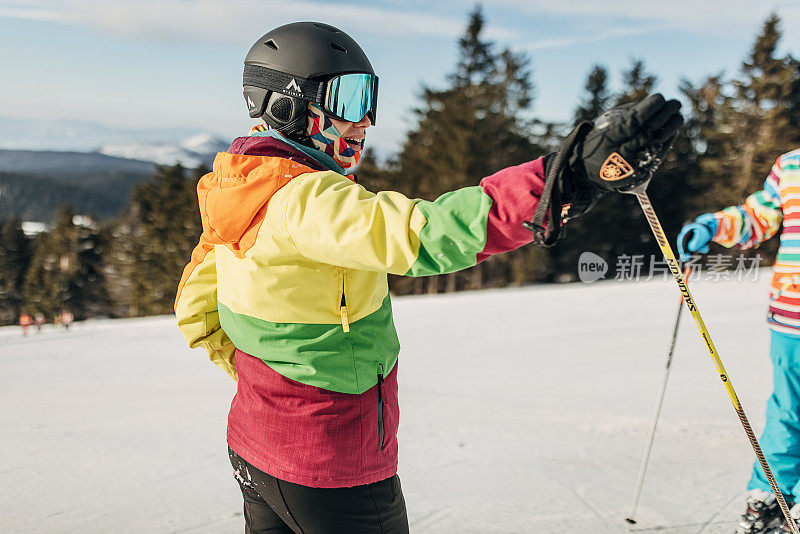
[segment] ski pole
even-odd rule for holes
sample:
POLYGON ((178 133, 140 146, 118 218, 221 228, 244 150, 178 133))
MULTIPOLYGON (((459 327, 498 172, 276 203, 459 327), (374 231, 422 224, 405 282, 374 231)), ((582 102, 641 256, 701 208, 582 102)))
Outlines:
MULTIPOLYGON (((670 346, 668 352, 664 372, 657 396, 656 402, 650 425, 648 437, 646 441, 640 466, 637 478, 637 482, 634 493, 631 512, 626 521, 632 524, 636 524, 635 517, 652 446, 665 393, 666 385, 669 377, 673 355, 683 309, 683 297, 680 298, 670 346)), ((691 268, 687 266, 684 272, 684 278, 688 278, 691 268)))
POLYGON ((709 354, 715 366, 758 460, 767 478, 784 516, 793 534, 800 534, 800 531, 791 516, 785 500, 776 482, 766 459, 727 374, 697 307, 688 288, 677 261, 649 198, 646 192, 646 181, 629 192, 635 194, 645 216, 670 270, 678 285, 684 300, 705 343, 709 354))

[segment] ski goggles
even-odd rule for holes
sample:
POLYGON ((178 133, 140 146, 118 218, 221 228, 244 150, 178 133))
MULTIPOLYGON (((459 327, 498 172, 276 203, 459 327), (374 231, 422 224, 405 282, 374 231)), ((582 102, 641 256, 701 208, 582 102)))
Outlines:
POLYGON ((366 115, 374 125, 377 105, 378 77, 372 74, 358 73, 338 75, 326 82, 326 93, 322 108, 326 113, 340 120, 351 122, 360 122, 366 115))
POLYGON ((337 119, 350 122, 359 122, 367 115, 374 125, 377 105, 378 76, 367 73, 351 73, 334 76, 325 81, 321 81, 296 76, 258 65, 246 64, 244 68, 243 85, 257 87, 319 104, 325 113, 337 119))

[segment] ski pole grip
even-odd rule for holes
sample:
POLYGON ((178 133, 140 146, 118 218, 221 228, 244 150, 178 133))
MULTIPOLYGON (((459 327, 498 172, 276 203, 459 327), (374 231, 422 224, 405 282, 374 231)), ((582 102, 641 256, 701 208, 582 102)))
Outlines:
MULTIPOLYGON (((705 228, 700 223, 694 222, 685 225, 682 229, 678 236, 676 246, 677 244, 678 258, 681 262, 688 262, 691 258, 691 252, 687 248, 690 242, 697 237, 697 233, 705 228)), ((707 252, 707 246, 705 251, 700 249, 701 252, 707 252)))
POLYGON ((691 230, 690 228, 683 228, 678 236, 677 243, 678 255, 679 259, 683 262, 687 261, 689 255, 686 251, 685 244, 690 236, 691 230))

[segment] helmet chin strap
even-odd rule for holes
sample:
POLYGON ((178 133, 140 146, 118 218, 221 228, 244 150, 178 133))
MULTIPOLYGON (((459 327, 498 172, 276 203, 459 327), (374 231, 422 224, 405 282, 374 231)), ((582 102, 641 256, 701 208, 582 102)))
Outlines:
POLYGON ((314 147, 330 156, 344 169, 348 169, 357 165, 362 152, 351 148, 333 124, 329 117, 314 103, 309 103, 307 110, 307 125, 305 134, 314 147))

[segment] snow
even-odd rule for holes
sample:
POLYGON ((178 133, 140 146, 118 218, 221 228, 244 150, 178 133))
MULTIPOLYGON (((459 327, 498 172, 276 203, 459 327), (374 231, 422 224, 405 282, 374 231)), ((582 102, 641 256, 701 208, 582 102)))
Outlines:
POLYGON ((150 161, 162 165, 172 165, 176 163, 180 163, 189 168, 194 168, 201 164, 210 162, 217 152, 227 149, 229 144, 209 134, 202 133, 186 138, 178 143, 160 142, 130 142, 115 144, 104 144, 98 151, 109 156, 150 161))
MULTIPOLYGON (((399 366, 401 417, 399 469, 413 533, 501 533, 730 532, 743 506, 753 455, 723 386, 688 313, 684 314, 664 406, 634 527, 625 523, 680 294, 673 281, 622 283, 611 281, 394 299, 397 326, 403 346, 399 366)), ((81 322, 68 332, 49 330, 23 338, 16 327, 0 328, 0 532, 233 533, 242 532, 241 497, 227 458, 225 442, 226 413, 235 389, 232 381, 200 352, 186 348, 172 317, 81 322)), ((692 284, 693 293, 751 423, 759 433, 770 388, 769 337, 764 321, 769 272, 762 271, 757 282, 702 281, 692 284)))
POLYGON ((218 138, 206 133, 200 133, 183 140, 180 144, 181 147, 192 152, 202 154, 214 154, 219 151, 224 150, 230 145, 226 143, 218 138))
POLYGON ((77 120, 53 119, 46 120, 17 118, 0 115, 0 147, 7 149, 43 151, 65 151, 92 152, 104 144, 155 143, 178 143, 183 139, 197 134, 197 128, 188 127, 174 128, 152 128, 146 129, 128 128, 77 120))
POLYGON ((75 225, 93 230, 96 230, 97 225, 93 218, 89 216, 81 215, 74 215, 71 222, 75 225))
POLYGON ((203 160, 198 155, 188 151, 180 146, 167 143, 153 143, 146 142, 142 143, 105 144, 98 151, 105 155, 115 157, 151 161, 160 165, 173 165, 179 162, 186 167, 193 168, 201 164, 203 160))
POLYGON ((39 234, 48 230, 48 225, 44 223, 32 221, 25 221, 21 223, 21 227, 25 235, 31 237, 39 234))

